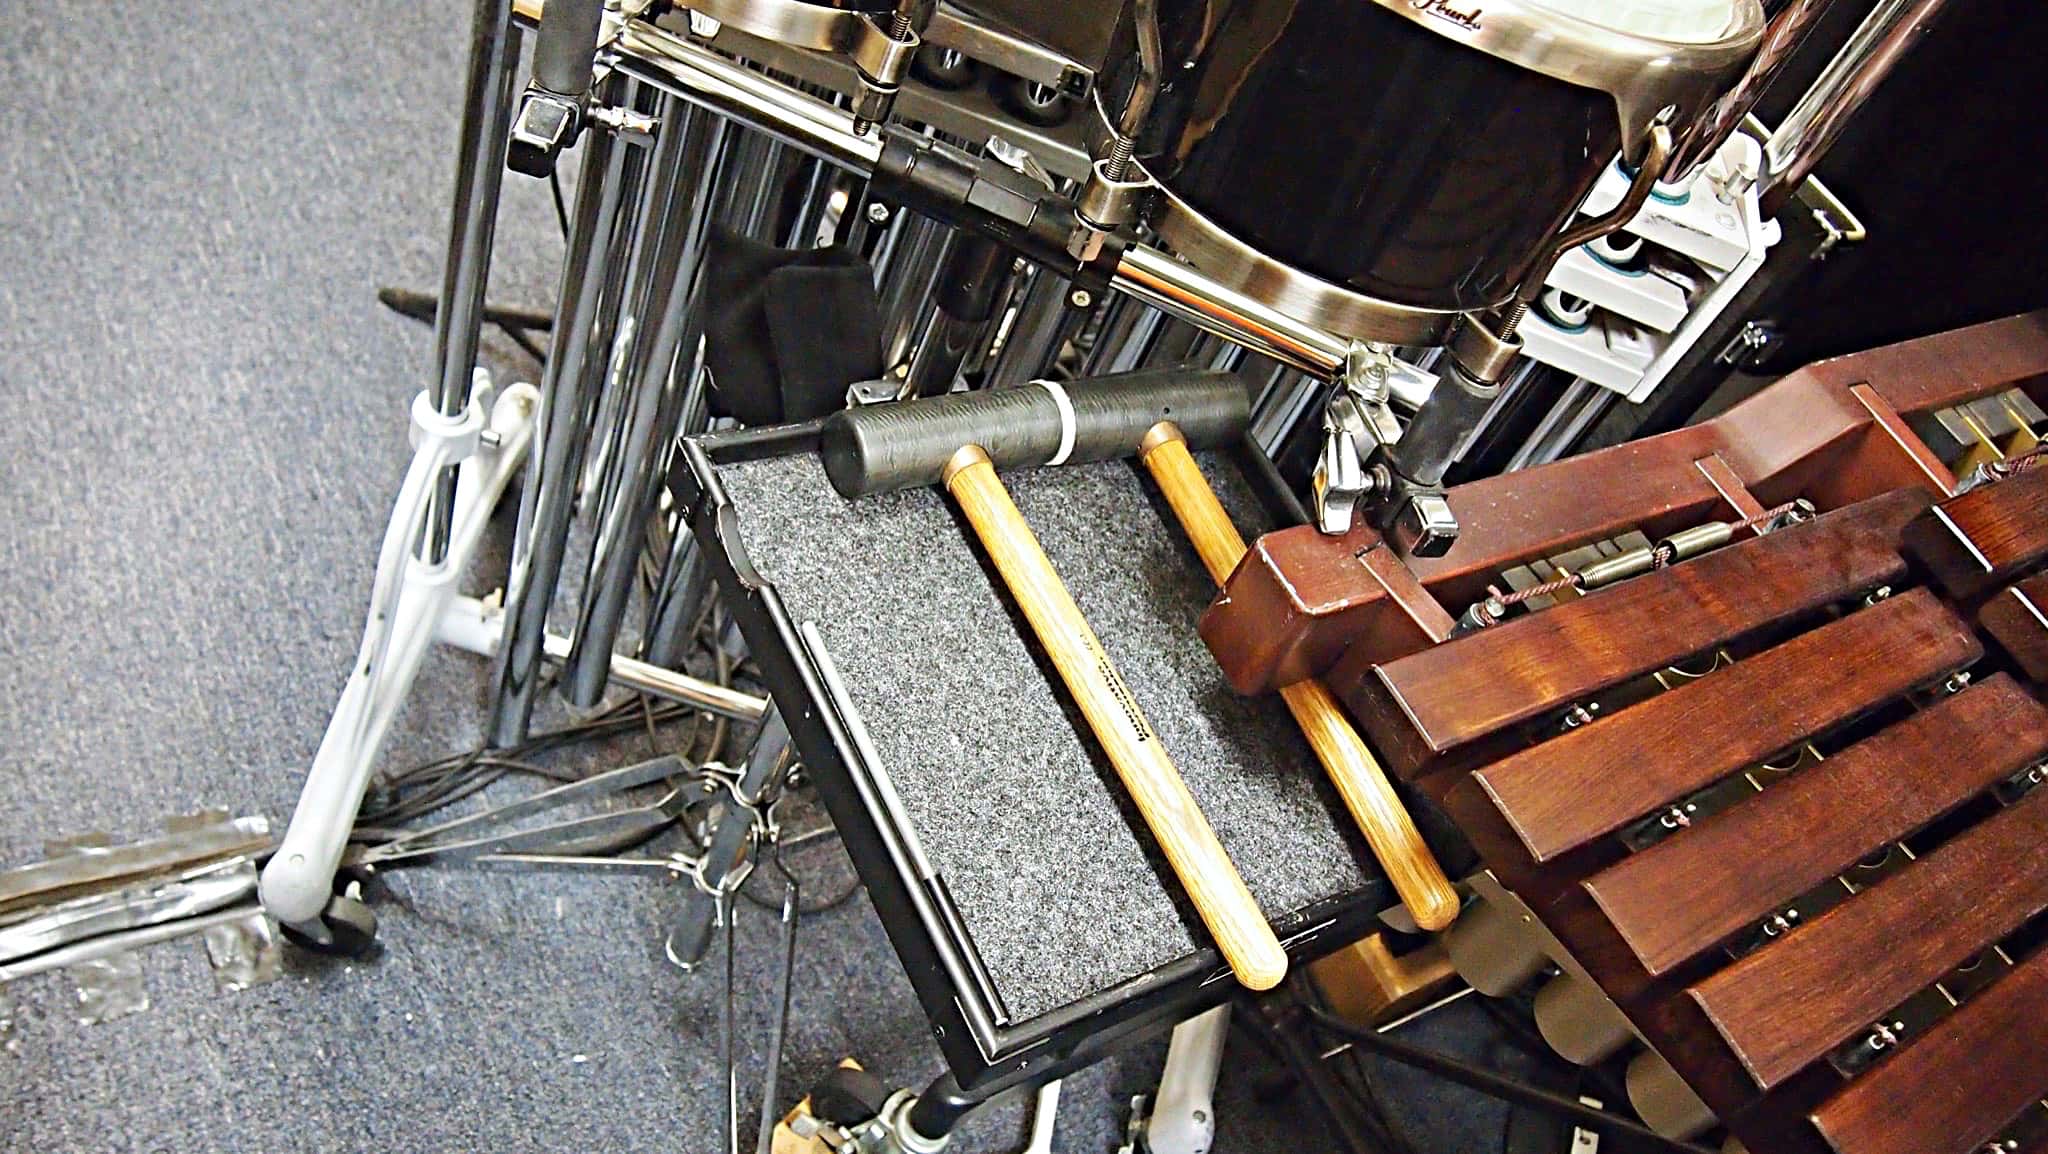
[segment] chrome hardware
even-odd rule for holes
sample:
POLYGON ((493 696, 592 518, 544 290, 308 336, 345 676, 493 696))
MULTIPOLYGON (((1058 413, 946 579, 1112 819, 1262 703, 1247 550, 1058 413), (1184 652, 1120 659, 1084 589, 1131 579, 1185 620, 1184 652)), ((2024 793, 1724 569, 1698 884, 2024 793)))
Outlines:
POLYGON ((1389 526, 1388 536, 1400 552, 1417 557, 1438 557, 1447 553, 1459 536, 1460 526, 1443 493, 1432 489, 1410 493, 1389 526))
MULTIPOLYGON (((1373 498, 1386 499, 1393 495, 1391 473, 1372 458, 1399 439, 1402 430, 1389 404, 1393 380, 1401 368, 1385 345, 1353 342, 1347 351, 1337 387, 1325 409, 1323 449, 1312 481, 1318 527, 1325 533, 1340 534, 1349 531, 1361 503, 1373 498)), ((1436 509, 1419 511, 1418 537, 1429 538, 1436 509)))

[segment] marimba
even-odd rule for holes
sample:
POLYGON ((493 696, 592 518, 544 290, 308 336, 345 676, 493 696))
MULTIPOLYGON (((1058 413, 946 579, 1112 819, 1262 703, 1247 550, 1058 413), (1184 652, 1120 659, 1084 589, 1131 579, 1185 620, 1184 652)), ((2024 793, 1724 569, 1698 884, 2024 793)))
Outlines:
POLYGON ((2048 316, 2034 314, 1815 365, 1702 425, 1452 491, 1468 532, 1443 559, 1404 558, 1368 531, 1337 539, 1294 528, 1260 540, 1204 620, 1204 634, 1235 685, 1252 691, 1318 673, 1359 719, 1395 774, 1447 813, 1475 848, 1477 900, 1447 938, 1461 974, 1489 995, 1537 988, 1536 1022, 1557 1050, 1580 1063, 1622 1063, 1638 1113, 1668 1136, 1713 1135, 1760 1154, 2015 1151, 2048 1145, 2048 790, 2038 789, 2048 751, 2048 712, 2039 699, 2048 651, 2048 473, 2028 433, 1961 478, 1929 444, 1937 414, 1993 396, 2030 410, 2048 383, 2048 316))

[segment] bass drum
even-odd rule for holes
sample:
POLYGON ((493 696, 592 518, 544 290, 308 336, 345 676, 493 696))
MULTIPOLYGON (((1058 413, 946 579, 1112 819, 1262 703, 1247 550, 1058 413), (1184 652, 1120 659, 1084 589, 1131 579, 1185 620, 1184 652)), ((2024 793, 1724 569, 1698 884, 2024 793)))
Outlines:
MULTIPOLYGON (((1562 4, 1427 0, 1159 0, 1165 72, 1137 156, 1161 189, 1148 218, 1163 240, 1204 271, 1280 309, 1354 337, 1429 344, 1461 313, 1503 304, 1618 151, 1637 149, 1658 111, 1680 118, 1699 114, 1737 74, 1760 37, 1764 19, 1758 0, 1583 1, 1584 16, 1562 4)), ((1115 64, 1097 96, 1102 132, 1138 78, 1134 38, 1127 24, 1115 64)))

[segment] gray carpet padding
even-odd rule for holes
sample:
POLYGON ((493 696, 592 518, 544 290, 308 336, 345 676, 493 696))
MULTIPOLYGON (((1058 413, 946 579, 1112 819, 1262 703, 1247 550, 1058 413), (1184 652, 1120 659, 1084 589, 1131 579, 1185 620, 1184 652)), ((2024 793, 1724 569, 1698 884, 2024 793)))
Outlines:
MULTIPOLYGON (((969 537, 938 489, 920 489, 847 502, 832 491, 814 455, 722 466, 719 475, 739 515, 742 541, 759 572, 778 587, 792 618, 816 622, 927 852, 942 875, 1009 1011, 1025 1019, 1185 956, 1207 940, 1125 794, 969 537)), ((1194 628, 1215 590, 1168 513, 1130 462, 1005 473, 1020 508, 1270 918, 1366 885, 1376 874, 1306 744, 1277 698, 1247 700, 1230 691, 1194 628)), ((1204 454, 1204 470, 1245 532, 1265 525, 1257 500, 1227 456, 1204 454)))

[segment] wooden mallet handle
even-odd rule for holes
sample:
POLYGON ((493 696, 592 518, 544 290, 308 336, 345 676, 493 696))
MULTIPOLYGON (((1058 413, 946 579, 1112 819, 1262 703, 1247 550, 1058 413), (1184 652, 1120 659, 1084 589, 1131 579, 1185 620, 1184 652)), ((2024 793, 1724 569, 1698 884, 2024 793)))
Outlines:
POLYGON ((1288 963, 1283 948, 1170 758, 1050 563, 982 449, 971 444, 959 450, 944 468, 944 481, 1080 709, 1227 962, 1243 985, 1263 991, 1283 979, 1288 963))
MULTIPOLYGON (((1378 763, 1322 683, 1311 679, 1282 688, 1281 694, 1397 892, 1420 928, 1433 931, 1449 926, 1460 910, 1457 894, 1420 835, 1378 763)), ((1170 422, 1161 422, 1145 435, 1139 454, 1216 584, 1223 585, 1246 551, 1245 544, 1194 461, 1179 430, 1170 422)))

